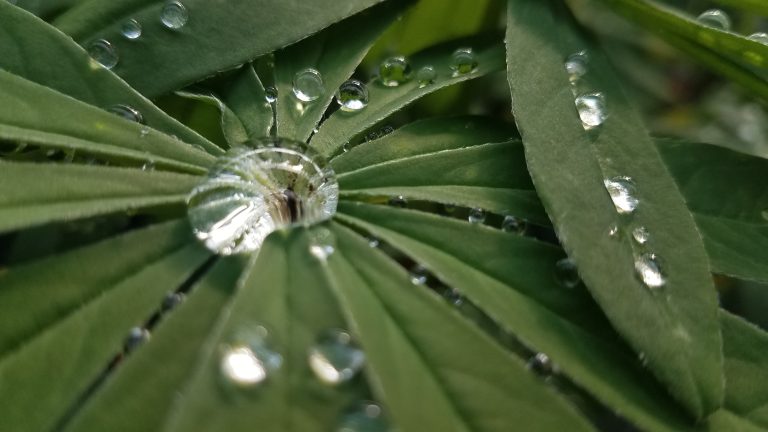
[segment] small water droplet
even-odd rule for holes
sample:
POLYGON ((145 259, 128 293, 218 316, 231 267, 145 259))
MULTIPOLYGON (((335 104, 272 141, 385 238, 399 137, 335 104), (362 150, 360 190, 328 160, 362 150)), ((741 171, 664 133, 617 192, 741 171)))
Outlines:
POLYGON ((142 127, 140 131, 140 138, 144 138, 145 137, 149 134, 150 130, 149 127, 145 127, 142 127))
POLYGON ((639 278, 648 288, 655 289, 664 286, 666 282, 660 263, 656 254, 650 253, 646 253, 639 256, 635 259, 635 267, 636 273, 639 278))
POLYGON ((375 403, 366 401, 361 403, 356 407, 348 411, 341 419, 339 425, 334 432, 389 432, 390 428, 388 423, 385 418, 381 407, 375 403))
POLYGON ((711 9, 704 12, 698 16, 697 21, 702 24, 706 26, 715 28, 727 31, 731 29, 731 21, 728 15, 724 11, 717 9, 711 9))
POLYGON ((369 247, 373 248, 377 248, 380 244, 380 240, 378 238, 371 236, 369 236, 368 239, 368 243, 369 247))
POLYGON ((565 68, 571 83, 574 83, 584 76, 588 71, 588 65, 589 59, 586 50, 569 55, 565 62, 565 68))
POLYGON ((411 76, 411 67, 407 59, 402 56, 395 56, 386 59, 379 65, 379 77, 382 84, 388 87, 395 87, 408 81, 411 76))
POLYGON ((142 27, 140 23, 135 19, 129 19, 121 24, 121 33, 126 39, 131 40, 136 40, 141 36, 142 32, 142 27))
POLYGON ((602 93, 596 92, 598 93, 589 93, 578 96, 575 101, 580 119, 585 130, 589 131, 603 124, 607 117, 605 98, 602 93))
POLYGON ((262 326, 255 326, 240 331, 236 334, 231 343, 226 344, 222 347, 219 367, 222 375, 226 382, 242 389, 253 388, 264 382, 270 374, 279 369, 282 364, 282 356, 271 349, 268 338, 270 333, 262 326))
POLYGON ((165 311, 169 311, 175 308, 185 300, 185 296, 183 293, 175 292, 168 292, 164 298, 161 304, 161 310, 165 311))
POLYGON ((321 227, 314 230, 310 233, 310 238, 309 251, 313 256, 319 260, 324 261, 335 252, 336 246, 335 236, 327 228, 321 227))
POLYGON ((768 45, 768 33, 759 32, 751 35, 747 38, 749 39, 756 42, 766 45, 768 45))
POLYGON ((650 238, 650 234, 648 229, 644 226, 640 226, 633 229, 632 234, 633 237, 636 242, 641 245, 647 243, 650 238))
POLYGON ((407 199, 403 196, 394 196, 389 199, 388 203, 389 205, 394 207, 405 208, 408 204, 408 203, 407 199))
POLYGON ((609 228, 608 233, 610 237, 614 238, 618 237, 619 229, 618 225, 614 224, 609 228))
POLYGON ((458 290, 452 289, 447 289, 442 295, 444 299, 454 306, 461 306, 464 302, 464 298, 458 290))
POLYGON ((124 352, 130 352, 134 350, 141 345, 149 340, 151 336, 150 332, 146 329, 141 327, 133 327, 129 332, 124 344, 124 352))
POLYGON ((437 77, 437 73, 434 67, 430 65, 421 67, 415 76, 417 80, 420 88, 422 88, 434 83, 437 77))
POLYGON ((469 222, 475 224, 483 224, 486 218, 486 214, 484 210, 480 208, 473 208, 469 210, 468 219, 469 222))
POLYGON ((309 366, 319 380, 326 384, 337 385, 350 380, 361 370, 365 362, 365 353, 354 344, 349 333, 335 329, 322 334, 314 346, 310 347, 308 358, 309 366))
POLYGON ((108 41, 104 39, 101 39, 90 43, 88 50, 89 55, 97 62, 107 69, 112 69, 118 64, 119 58, 118 54, 114 46, 108 41))
POLYGON ((130 121, 138 123, 144 123, 143 115, 136 109, 130 106, 126 105, 118 104, 119 105, 114 105, 108 108, 109 112, 130 121))
POLYGON ((277 100, 278 96, 278 91, 275 87, 271 86, 270 86, 266 88, 265 89, 265 99, 267 103, 271 104, 275 102, 277 100))
POLYGON ((144 163, 143 164, 141 168, 142 171, 154 171, 156 167, 154 161, 148 161, 144 163))
POLYGON ((477 58, 472 48, 463 47, 456 50, 452 54, 450 66, 454 76, 467 74, 472 72, 477 68, 478 64, 477 58))
POLYGON ((426 283, 428 279, 428 270, 424 267, 420 265, 416 265, 410 270, 409 277, 412 284, 418 285, 422 285, 426 283))
POLYGON ((343 111, 352 112, 359 111, 366 107, 369 101, 369 93, 365 84, 357 80, 348 80, 342 84, 336 92, 335 99, 343 111))
POLYGON ((616 209, 619 214, 628 214, 634 212, 639 204, 639 200, 636 196, 636 190, 634 182, 630 177, 624 176, 618 176, 604 180, 604 184, 616 209))
POLYGON ((296 73, 294 76, 292 84, 292 90, 297 99, 303 102, 310 102, 315 100, 322 96, 325 91, 323 78, 318 70, 311 68, 307 68, 296 73))
POLYGON ((503 220, 501 226, 502 231, 506 232, 510 232, 518 234, 524 234, 527 228, 527 224, 525 220, 515 217, 516 216, 506 215, 503 220))
POLYGON ((254 141, 248 146, 235 146, 218 159, 205 179, 192 191, 187 200, 189 219, 195 234, 211 251, 223 255, 258 251, 267 235, 279 229, 297 225, 311 225, 328 219, 336 212, 339 190, 335 175, 322 157, 303 143, 285 139, 262 138, 254 141))
POLYGON ((532 371, 538 375, 545 377, 551 376, 555 371, 555 367, 553 363, 549 357, 544 353, 537 353, 529 360, 528 364, 528 368, 532 371))
POLYGON ((556 279, 561 286, 571 289, 576 287, 581 282, 575 262, 570 258, 564 258, 557 261, 555 265, 555 275, 556 279))
POLYGON ((175 1, 170 1, 165 3, 161 11, 160 19, 163 25, 167 28, 175 30, 181 29, 183 27, 187 24, 189 17, 189 13, 186 7, 181 2, 175 1))

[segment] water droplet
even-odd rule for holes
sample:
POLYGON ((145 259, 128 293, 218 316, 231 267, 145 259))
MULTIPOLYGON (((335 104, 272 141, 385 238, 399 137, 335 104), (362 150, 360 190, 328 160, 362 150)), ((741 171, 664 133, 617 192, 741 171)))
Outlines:
POLYGON ((142 114, 136 109, 127 105, 118 104, 110 107, 108 109, 109 112, 130 121, 138 123, 145 123, 142 114))
POLYGON ((383 85, 389 87, 395 87, 408 81, 411 76, 411 67, 407 59, 402 56, 396 56, 385 59, 380 65, 379 68, 380 80, 383 85))
POLYGON ((219 367, 222 375, 228 383, 243 389, 256 387, 267 379, 269 374, 279 369, 282 364, 282 356, 271 349, 269 345, 267 330, 260 325, 240 331, 234 338, 232 342, 222 347, 219 367))
POLYGON ((164 311, 168 311, 173 309, 183 302, 185 300, 185 296, 183 293, 175 292, 169 292, 164 298, 161 304, 161 309, 164 311))
POLYGON ((455 306, 461 306, 464 302, 464 298, 461 293, 454 289, 447 289, 442 295, 444 299, 455 306))
POLYGON ((216 161, 205 180, 193 190, 187 200, 189 219, 195 234, 211 251, 223 255, 257 251, 268 234, 279 229, 296 225, 310 225, 327 219, 335 214, 338 201, 338 185, 334 173, 325 163, 324 159, 302 143, 285 139, 261 138, 247 146, 234 147, 216 161))
POLYGON ((344 414, 335 432, 390 432, 390 427, 384 416, 382 408, 378 405, 372 402, 361 402, 358 406, 344 414))
POLYGON ((146 329, 141 327, 133 327, 129 332, 124 344, 124 352, 130 352, 134 350, 141 345, 149 340, 151 336, 150 332, 146 329))
POLYGON ((586 51, 581 51, 570 55, 566 60, 565 65, 566 71, 569 77, 570 82, 573 83, 577 81, 585 75, 588 71, 588 65, 589 59, 586 51))
POLYGON ((89 55, 97 62, 107 69, 112 69, 117 65, 119 58, 117 51, 110 42, 104 39, 101 39, 90 43, 88 50, 89 55))
POLYGON ((616 209, 619 214, 628 214, 634 212, 639 204, 639 200, 636 196, 635 184, 631 178, 626 176, 617 176, 610 179, 604 180, 604 184, 616 209))
POLYGON ((318 340, 316 344, 310 348, 308 358, 309 366, 320 381, 330 385, 337 385, 350 380, 361 370, 365 362, 365 356, 363 351, 353 343, 350 335, 346 332, 334 329, 324 333, 318 340))
POLYGON ((697 21, 702 24, 706 26, 715 28, 727 31, 731 29, 731 21, 728 15, 724 11, 717 9, 711 9, 704 12, 698 16, 697 21))
POLYGON ((357 80, 348 80, 341 85, 337 91, 335 97, 337 102, 343 111, 352 112, 359 111, 366 107, 369 101, 369 94, 366 85, 357 80))
POLYGON ((428 279, 428 270, 424 267, 420 265, 416 265, 410 270, 409 277, 412 284, 418 285, 422 285, 426 283, 428 279))
POLYGON ((472 72, 478 67, 478 62, 475 54, 471 48, 459 48, 453 52, 451 59, 450 67, 454 76, 467 74, 472 72))
POLYGON ((149 127, 145 127, 142 127, 140 131, 140 138, 144 138, 145 137, 149 134, 150 130, 149 127))
POLYGON ((275 87, 271 86, 265 88, 265 101, 270 104, 275 103, 278 97, 278 91, 275 87))
POLYGON ((619 226, 614 224, 609 228, 608 233, 610 237, 615 238, 617 237, 619 232, 619 226))
POLYGON ((132 40, 136 40, 141 36, 142 32, 142 26, 137 20, 133 19, 129 19, 121 25, 121 34, 127 39, 132 40))
POLYGON ((633 229, 632 234, 633 237, 636 242, 641 245, 645 244, 650 238, 650 234, 647 228, 643 226, 640 226, 633 229))
POLYGON ((751 35, 747 38, 749 39, 756 42, 766 45, 768 45, 768 33, 759 32, 751 35))
POLYGON ((312 68, 308 68, 295 73, 292 84, 292 90, 297 99, 303 102, 310 102, 315 100, 322 96, 325 91, 323 78, 319 71, 312 68))
POLYGON ((542 353, 537 353, 529 360, 528 364, 528 368, 532 371, 538 375, 546 377, 552 375, 555 371, 555 367, 552 361, 546 354, 542 353))
POLYGON ((161 11, 160 19, 163 25, 167 28, 177 30, 183 27, 188 23, 189 15, 187 8, 180 2, 176 1, 170 1, 165 3, 161 11))
POLYGON ((469 210, 468 219, 469 222, 475 224, 480 224, 484 223, 486 218, 486 214, 484 210, 480 208, 473 208, 469 210))
POLYGON ((560 285, 566 288, 574 288, 581 282, 575 262, 570 258, 564 258, 557 261, 555 265, 555 275, 556 279, 560 285))
POLYGON ((506 215, 503 220, 501 226, 502 231, 507 232, 512 232, 518 234, 524 234, 527 228, 527 224, 525 220, 515 217, 516 216, 506 215))
POLYGON ((577 97, 575 103, 584 129, 588 131, 593 129, 603 124, 607 117, 606 103, 603 94, 598 92, 599 93, 588 93, 577 97))
POLYGON ((408 203, 407 199, 403 196, 394 196, 389 199, 388 204, 395 207, 404 208, 406 207, 408 203))
POLYGON ((666 282, 657 255, 652 253, 646 253, 637 257, 635 261, 635 269, 638 276, 643 283, 649 288, 653 289, 662 287, 666 282))
POLYGON ((369 237, 368 238, 368 243, 369 247, 373 248, 377 248, 380 244, 380 240, 378 238, 371 236, 369 237))
POLYGON ((431 65, 427 65, 420 68, 416 75, 417 80, 420 88, 422 88, 434 83, 437 76, 435 68, 431 65))
POLYGON ((313 256, 319 260, 324 261, 335 252, 336 246, 335 236, 327 228, 321 227, 311 231, 310 236, 309 251, 313 256))
POLYGON ((152 161, 148 161, 144 163, 141 168, 142 171, 154 171, 156 167, 155 163, 152 161))

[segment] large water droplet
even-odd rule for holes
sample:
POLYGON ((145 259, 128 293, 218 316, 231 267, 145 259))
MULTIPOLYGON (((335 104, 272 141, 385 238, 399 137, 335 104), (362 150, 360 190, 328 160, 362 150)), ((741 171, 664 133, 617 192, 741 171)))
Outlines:
POLYGON ((731 21, 728 15, 724 11, 717 9, 711 9, 704 12, 698 16, 697 20, 703 25, 723 30, 730 30, 731 26, 731 21))
POLYGON ((570 82, 574 83, 584 76, 588 71, 588 55, 586 51, 580 51, 569 56, 565 62, 565 68, 569 78, 570 82))
POLYGON ((527 224, 525 220, 515 217, 516 216, 506 215, 503 220, 501 226, 502 231, 506 232, 510 232, 518 234, 524 234, 527 228, 527 224))
POLYGON ((417 73, 416 78, 418 82, 420 89, 434 83, 437 76, 437 73, 434 67, 430 65, 421 67, 417 73))
POLYGON ((275 103, 278 97, 278 92, 277 88, 273 86, 268 86, 270 87, 265 88, 265 101, 270 104, 275 103))
POLYGON ((578 96, 575 101, 580 119, 585 130, 591 130, 603 124, 607 117, 605 98, 602 93, 596 92, 598 93, 589 93, 578 96))
POLYGON ((359 111, 366 107, 369 101, 369 93, 365 84, 357 80, 348 80, 341 85, 337 91, 335 97, 337 102, 343 111, 352 112, 359 111))
POLYGON ((89 45, 88 50, 89 55, 97 62, 107 69, 111 69, 115 67, 119 61, 119 57, 117 52, 113 45, 108 41, 104 39, 100 39, 93 42, 89 45))
POLYGON ((652 289, 659 288, 665 285, 666 281, 662 271, 662 269, 656 254, 650 253, 646 253, 639 256, 635 259, 635 266, 636 274, 647 287, 652 289))
POLYGON ((412 284, 418 285, 422 285, 426 283, 428 279, 428 270, 424 267, 420 265, 416 265, 409 271, 409 277, 412 284))
POLYGON ((362 402, 355 408, 344 414, 335 432, 390 432, 390 427, 384 416, 382 408, 378 405, 372 402, 362 402))
POLYGON ((756 42, 766 45, 768 45, 768 33, 759 32, 751 35, 747 38, 749 39, 756 42))
POLYGON ((126 105, 119 104, 109 107, 108 110, 109 112, 130 121, 143 124, 144 120, 142 114, 136 109, 130 106, 126 105))
POLYGON ((310 235, 309 251, 313 256, 319 260, 324 261, 335 252, 336 246, 336 242, 335 237, 332 232, 323 226, 312 231, 310 235))
POLYGON ((559 284, 562 286, 570 289, 575 287, 581 282, 575 262, 569 258, 564 258, 557 261, 555 265, 555 277, 559 284))
POLYGON ((187 24, 189 17, 189 13, 186 7, 181 2, 175 1, 170 1, 165 3, 161 11, 160 19, 164 26, 170 29, 176 30, 182 28, 187 24))
POLYGON ((218 159, 203 182, 194 189, 188 198, 188 216, 196 236, 213 252, 223 255, 257 251, 268 234, 276 230, 293 225, 310 225, 330 218, 336 211, 338 200, 338 185, 334 173, 321 157, 302 143, 285 139, 262 138, 255 141, 248 147, 235 147, 218 159))
POLYGON ((616 209, 619 214, 628 214, 634 212, 639 204, 639 200, 636 196, 636 190, 634 182, 630 177, 624 176, 618 176, 604 180, 604 184, 616 209))
POLYGON ((406 82, 411 78, 411 67, 407 59, 402 56, 395 56, 386 59, 379 65, 379 77, 382 84, 388 87, 394 87, 406 82))
POLYGON ((648 229, 644 226, 640 226, 633 229, 632 234, 633 237, 636 242, 641 245, 647 243, 650 238, 650 233, 648 229))
POLYGON ((142 26, 137 20, 133 19, 129 19, 121 24, 121 34, 127 39, 132 40, 136 40, 141 36, 142 32, 142 26))
POLYGON ((469 222, 475 224, 481 224, 485 222, 486 216, 485 211, 481 208, 473 208, 469 210, 468 219, 469 222))
POLYGON ((364 352, 353 343, 350 335, 346 332, 334 329, 322 334, 315 345, 310 348, 308 358, 309 366, 319 380, 327 384, 336 385, 346 382, 353 378, 363 367, 365 360, 364 352))
POLYGON ((239 331, 230 343, 222 347, 219 367, 222 375, 226 382, 240 388, 253 388, 265 381, 271 373, 279 369, 282 364, 282 356, 271 349, 269 345, 267 330, 261 326, 256 326, 239 331))
POLYGON ((319 71, 312 68, 308 68, 296 73, 293 79, 292 86, 293 94, 301 101, 306 102, 310 102, 315 100, 322 96, 325 91, 323 78, 319 71))
POLYGON ((450 66, 454 76, 467 74, 472 72, 477 68, 478 64, 477 58, 472 48, 468 48, 460 48, 454 51, 451 58, 450 66))

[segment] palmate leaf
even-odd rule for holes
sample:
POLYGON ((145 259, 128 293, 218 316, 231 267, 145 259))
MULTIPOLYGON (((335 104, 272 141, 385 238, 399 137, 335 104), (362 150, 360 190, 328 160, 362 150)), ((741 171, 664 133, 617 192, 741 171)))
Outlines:
POLYGON ((527 163, 535 186, 566 250, 575 261, 585 283, 614 326, 637 352, 644 355, 649 367, 694 417, 702 418, 719 407, 723 397, 721 344, 715 291, 710 277, 706 254, 692 217, 637 114, 626 99, 610 66, 599 51, 573 28, 567 10, 555 2, 509 1, 507 35, 508 75, 513 97, 513 111, 525 145, 527 163), (585 132, 577 113, 564 62, 570 54, 589 48, 590 62, 585 84, 606 96, 609 118, 591 136, 585 132), (630 215, 618 215, 602 182, 615 176, 629 176, 637 185, 638 210, 630 215), (667 284, 657 290, 645 286, 636 273, 634 264, 644 253, 654 253, 659 257, 667 284), (648 246, 636 245, 631 232, 642 225, 652 236, 648 246), (618 236, 608 235, 613 226, 618 226, 618 236), (555 26, 559 28, 558 32, 541 31, 555 26))

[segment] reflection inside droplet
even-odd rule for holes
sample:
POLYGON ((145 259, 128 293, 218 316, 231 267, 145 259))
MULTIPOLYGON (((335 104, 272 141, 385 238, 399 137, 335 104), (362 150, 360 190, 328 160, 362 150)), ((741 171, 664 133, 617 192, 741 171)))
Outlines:
POLYGON ((623 214, 633 213, 639 204, 639 200, 636 196, 635 184, 631 178, 626 176, 617 176, 610 179, 604 180, 604 185, 609 194, 612 201, 618 213, 623 214))
POLYGON ((320 336, 316 344, 310 348, 308 356, 309 366, 319 380, 330 385, 336 385, 351 380, 363 367, 365 360, 364 352, 355 345, 347 332, 335 329, 326 332, 320 336))
POLYGON ((654 253, 646 253, 639 256, 635 259, 635 267, 636 273, 639 278, 647 287, 652 289, 659 288, 665 285, 666 281, 658 258, 654 253))

